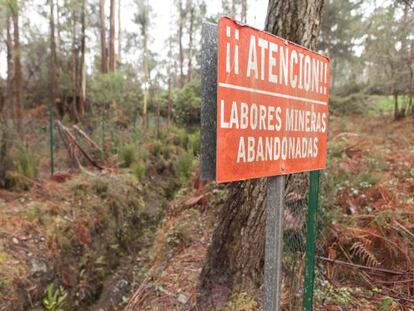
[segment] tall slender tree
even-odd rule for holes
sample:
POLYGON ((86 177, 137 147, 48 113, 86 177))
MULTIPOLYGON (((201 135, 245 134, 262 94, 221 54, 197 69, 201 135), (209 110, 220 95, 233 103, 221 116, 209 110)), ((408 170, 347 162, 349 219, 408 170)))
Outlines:
POLYGON ((106 33, 105 12, 105 0, 99 0, 99 27, 100 39, 101 61, 101 72, 104 73, 108 71, 108 63, 106 33))
POLYGON ((111 71, 115 71, 116 67, 115 43, 115 28, 116 22, 115 24, 116 8, 116 0, 110 0, 110 25, 109 32, 110 30, 109 37, 109 67, 111 71))
MULTIPOLYGON (((214 302, 214 293, 225 292, 224 287, 231 290, 235 287, 244 288, 259 288, 263 282, 265 234, 265 223, 266 179, 233 183, 230 188, 230 193, 218 217, 218 223, 213 235, 213 239, 201 274, 199 286, 202 293, 197 301, 200 306, 204 306, 214 302)), ((315 48, 321 22, 321 12, 324 0, 270 0, 268 6, 265 30, 269 32, 297 43, 311 49, 315 48)), ((288 178, 286 194, 306 191, 306 178, 299 174, 288 178), (297 181, 297 183, 290 182, 293 180, 297 181)))
POLYGON ((82 0, 81 5, 81 31, 80 54, 80 67, 79 72, 80 76, 79 78, 80 82, 79 97, 79 102, 78 113, 81 118, 84 114, 85 110, 86 92, 86 66, 85 62, 86 52, 86 14, 87 16, 86 0, 82 0))
POLYGON ((149 52, 148 48, 149 40, 149 28, 151 8, 149 4, 148 0, 137 0, 138 12, 135 18, 136 23, 140 26, 141 36, 143 47, 143 55, 142 59, 143 63, 144 79, 144 92, 143 115, 142 114, 143 122, 143 127, 146 128, 148 127, 148 117, 147 113, 148 107, 149 87, 150 83, 149 70, 149 52))
POLYGON ((248 10, 247 0, 241 0, 241 21, 242 23, 246 23, 247 21, 247 8, 248 10))
POLYGON ((16 118, 14 99, 13 84, 14 71, 13 66, 13 44, 11 30, 12 32, 10 8, 7 13, 6 20, 6 38, 7 60, 7 83, 6 90, 7 88, 6 95, 7 93, 6 108, 13 120, 17 119, 16 118))
POLYGON ((13 47, 14 69, 14 104, 15 110, 16 124, 17 128, 20 133, 23 131, 22 122, 22 104, 21 100, 22 84, 22 77, 21 54, 20 39, 19 16, 19 3, 15 0, 9 0, 10 4, 13 26, 13 47))
POLYGON ((50 67, 49 71, 50 77, 49 76, 50 90, 50 101, 52 105, 56 98, 56 88, 57 74, 56 76, 57 68, 57 56, 56 47, 55 24, 55 4, 54 0, 49 0, 49 6, 50 10, 49 14, 50 38, 50 67))
POLYGON ((189 42, 188 55, 188 68, 187 77, 188 81, 192 81, 192 71, 193 47, 194 31, 194 27, 196 15, 196 9, 192 0, 188 0, 187 3, 187 11, 189 15, 189 21, 188 38, 189 42))
POLYGON ((180 75, 179 84, 181 88, 184 84, 184 53, 183 40, 185 23, 186 15, 186 11, 184 7, 183 0, 176 0, 176 4, 178 13, 178 34, 179 56, 179 65, 180 75))
POLYGON ((118 12, 117 16, 118 22, 118 33, 117 37, 118 41, 117 57, 117 61, 120 65, 121 61, 122 45, 122 30, 121 7, 121 0, 118 0, 118 12))

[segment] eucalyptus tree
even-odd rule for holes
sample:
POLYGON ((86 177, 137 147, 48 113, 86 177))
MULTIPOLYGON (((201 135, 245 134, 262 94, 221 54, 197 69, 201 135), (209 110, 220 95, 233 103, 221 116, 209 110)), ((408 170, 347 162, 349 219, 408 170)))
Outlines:
POLYGON ((144 128, 148 128, 148 117, 147 113, 148 109, 148 101, 150 81, 149 65, 149 61, 150 55, 148 47, 150 38, 150 34, 149 29, 151 21, 150 17, 152 10, 148 0, 135 0, 135 3, 137 6, 138 11, 134 18, 135 23, 137 23, 140 28, 141 39, 143 47, 143 53, 142 60, 143 64, 144 80, 143 87, 144 85, 144 96, 143 111, 142 115, 144 128))

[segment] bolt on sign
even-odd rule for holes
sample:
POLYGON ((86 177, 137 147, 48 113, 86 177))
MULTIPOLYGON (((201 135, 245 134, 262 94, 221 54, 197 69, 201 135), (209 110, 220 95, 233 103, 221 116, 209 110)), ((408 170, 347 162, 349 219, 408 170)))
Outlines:
POLYGON ((219 22, 218 30, 217 73, 217 125, 216 178, 217 182, 226 182, 324 169, 326 165, 326 147, 327 141, 329 84, 330 76, 328 58, 298 45, 265 32, 238 23, 224 16, 219 22))

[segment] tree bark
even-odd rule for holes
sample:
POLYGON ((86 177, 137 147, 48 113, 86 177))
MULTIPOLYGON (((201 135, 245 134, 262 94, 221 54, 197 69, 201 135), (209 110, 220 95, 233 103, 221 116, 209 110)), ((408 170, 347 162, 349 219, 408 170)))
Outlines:
POLYGON ((231 11, 231 17, 235 19, 237 18, 236 5, 236 0, 232 0, 231 11))
POLYGON ((16 3, 16 7, 13 10, 12 16, 13 24, 13 30, 14 46, 13 50, 14 54, 14 72, 15 70, 14 77, 14 102, 16 114, 16 125, 20 134, 23 130, 22 123, 22 105, 21 101, 22 83, 22 78, 21 57, 19 27, 19 10, 16 3))
POLYGON ((409 67, 410 72, 409 87, 409 105, 411 108, 411 113, 414 117, 414 112, 413 99, 412 101, 414 90, 414 67, 413 69, 414 61, 414 41, 412 41, 411 44, 410 48, 409 67))
POLYGON ((50 60, 50 73, 49 71, 50 77, 49 76, 50 86, 50 101, 51 105, 53 105, 56 99, 56 82, 57 78, 56 76, 57 58, 56 48, 55 27, 55 21, 54 19, 55 15, 54 0, 49 0, 50 12, 50 51, 51 55, 50 60))
POLYGON ((106 33, 105 12, 105 0, 99 0, 99 20, 100 38, 101 60, 101 72, 105 74, 108 70, 107 52, 106 39, 106 33))
POLYGON ((168 63, 168 93, 167 122, 168 128, 171 124, 172 114, 172 76, 173 58, 172 39, 173 38, 169 37, 169 44, 168 63))
POLYGON ((242 0, 241 5, 242 5, 241 12, 241 21, 242 23, 246 23, 247 21, 247 0, 242 0))
POLYGON ((400 112, 398 98, 398 92, 396 91, 393 92, 394 100, 394 120, 397 121, 400 119, 400 112))
MULTIPOLYGON (((234 183, 230 185, 230 193, 218 217, 218 222, 199 281, 200 296, 198 298, 198 305, 201 310, 211 309, 226 300, 229 293, 235 289, 258 290, 263 283, 264 254, 265 238, 265 223, 266 179, 260 179, 234 183)), ((265 30, 279 36, 290 40, 311 49, 315 48, 319 30, 323 0, 269 0, 265 30)), ((307 189, 307 179, 305 174, 298 174, 287 177, 286 196, 297 198, 303 198, 307 189)))
POLYGON ((187 77, 188 81, 192 81, 192 68, 193 48, 193 39, 194 35, 193 33, 194 29, 195 15, 194 17, 195 11, 195 9, 191 0, 189 2, 189 15, 190 13, 189 22, 189 34, 188 32, 189 37, 189 41, 188 60, 188 72, 187 77))
POLYGON ((77 19, 76 8, 73 8, 72 11, 72 41, 72 79, 73 97, 71 103, 71 118, 77 122, 80 120, 78 112, 78 105, 79 83, 79 62, 78 58, 79 54, 79 50, 77 47, 77 33, 76 29, 77 19))
POLYGON ((121 14, 121 0, 118 0, 118 38, 118 45, 117 61, 119 65, 121 62, 122 43, 122 33, 121 14))
POLYGON ((86 92, 86 68, 85 64, 86 42, 86 13, 87 15, 86 8, 86 0, 82 0, 81 24, 81 34, 80 57, 80 68, 79 72, 80 76, 80 84, 79 103, 79 107, 78 114, 80 118, 84 115, 85 110, 86 92))
POLYGON ((183 87, 184 83, 184 60, 183 39, 184 23, 185 17, 185 11, 182 6, 182 0, 179 0, 178 3, 179 18, 178 25, 178 32, 179 52, 179 57, 180 77, 180 87, 183 87))
POLYGON ((11 32, 11 18, 9 14, 6 18, 6 38, 7 60, 7 72, 6 101, 5 106, 6 104, 6 110, 12 120, 16 120, 16 115, 14 101, 13 81, 14 77, 13 58, 13 44, 11 32))
POLYGON ((171 125, 172 111, 172 86, 171 72, 170 70, 170 74, 168 78, 168 104, 167 121, 167 125, 169 126, 171 125))
POLYGON ((116 68, 115 49, 115 24, 116 4, 116 0, 110 0, 110 24, 109 45, 109 66, 110 70, 114 72, 116 68))
POLYGON ((144 49, 144 60, 143 58, 144 64, 144 79, 145 83, 144 90, 144 96, 143 119, 143 126, 145 130, 148 126, 148 117, 147 113, 148 107, 149 85, 149 79, 148 56, 148 39, 149 35, 148 31, 149 15, 149 5, 148 0, 145 0, 145 12, 146 16, 144 24, 142 25, 143 29, 144 49))

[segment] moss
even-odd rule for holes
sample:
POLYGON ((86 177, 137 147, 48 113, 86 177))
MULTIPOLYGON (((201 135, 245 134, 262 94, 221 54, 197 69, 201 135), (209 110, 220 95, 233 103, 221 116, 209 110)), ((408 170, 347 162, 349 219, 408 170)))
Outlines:
POLYGON ((257 310, 258 303, 257 303, 255 298, 253 295, 249 295, 247 292, 241 291, 232 294, 227 304, 222 310, 225 311, 231 311, 235 310, 246 311, 250 311, 257 310))

